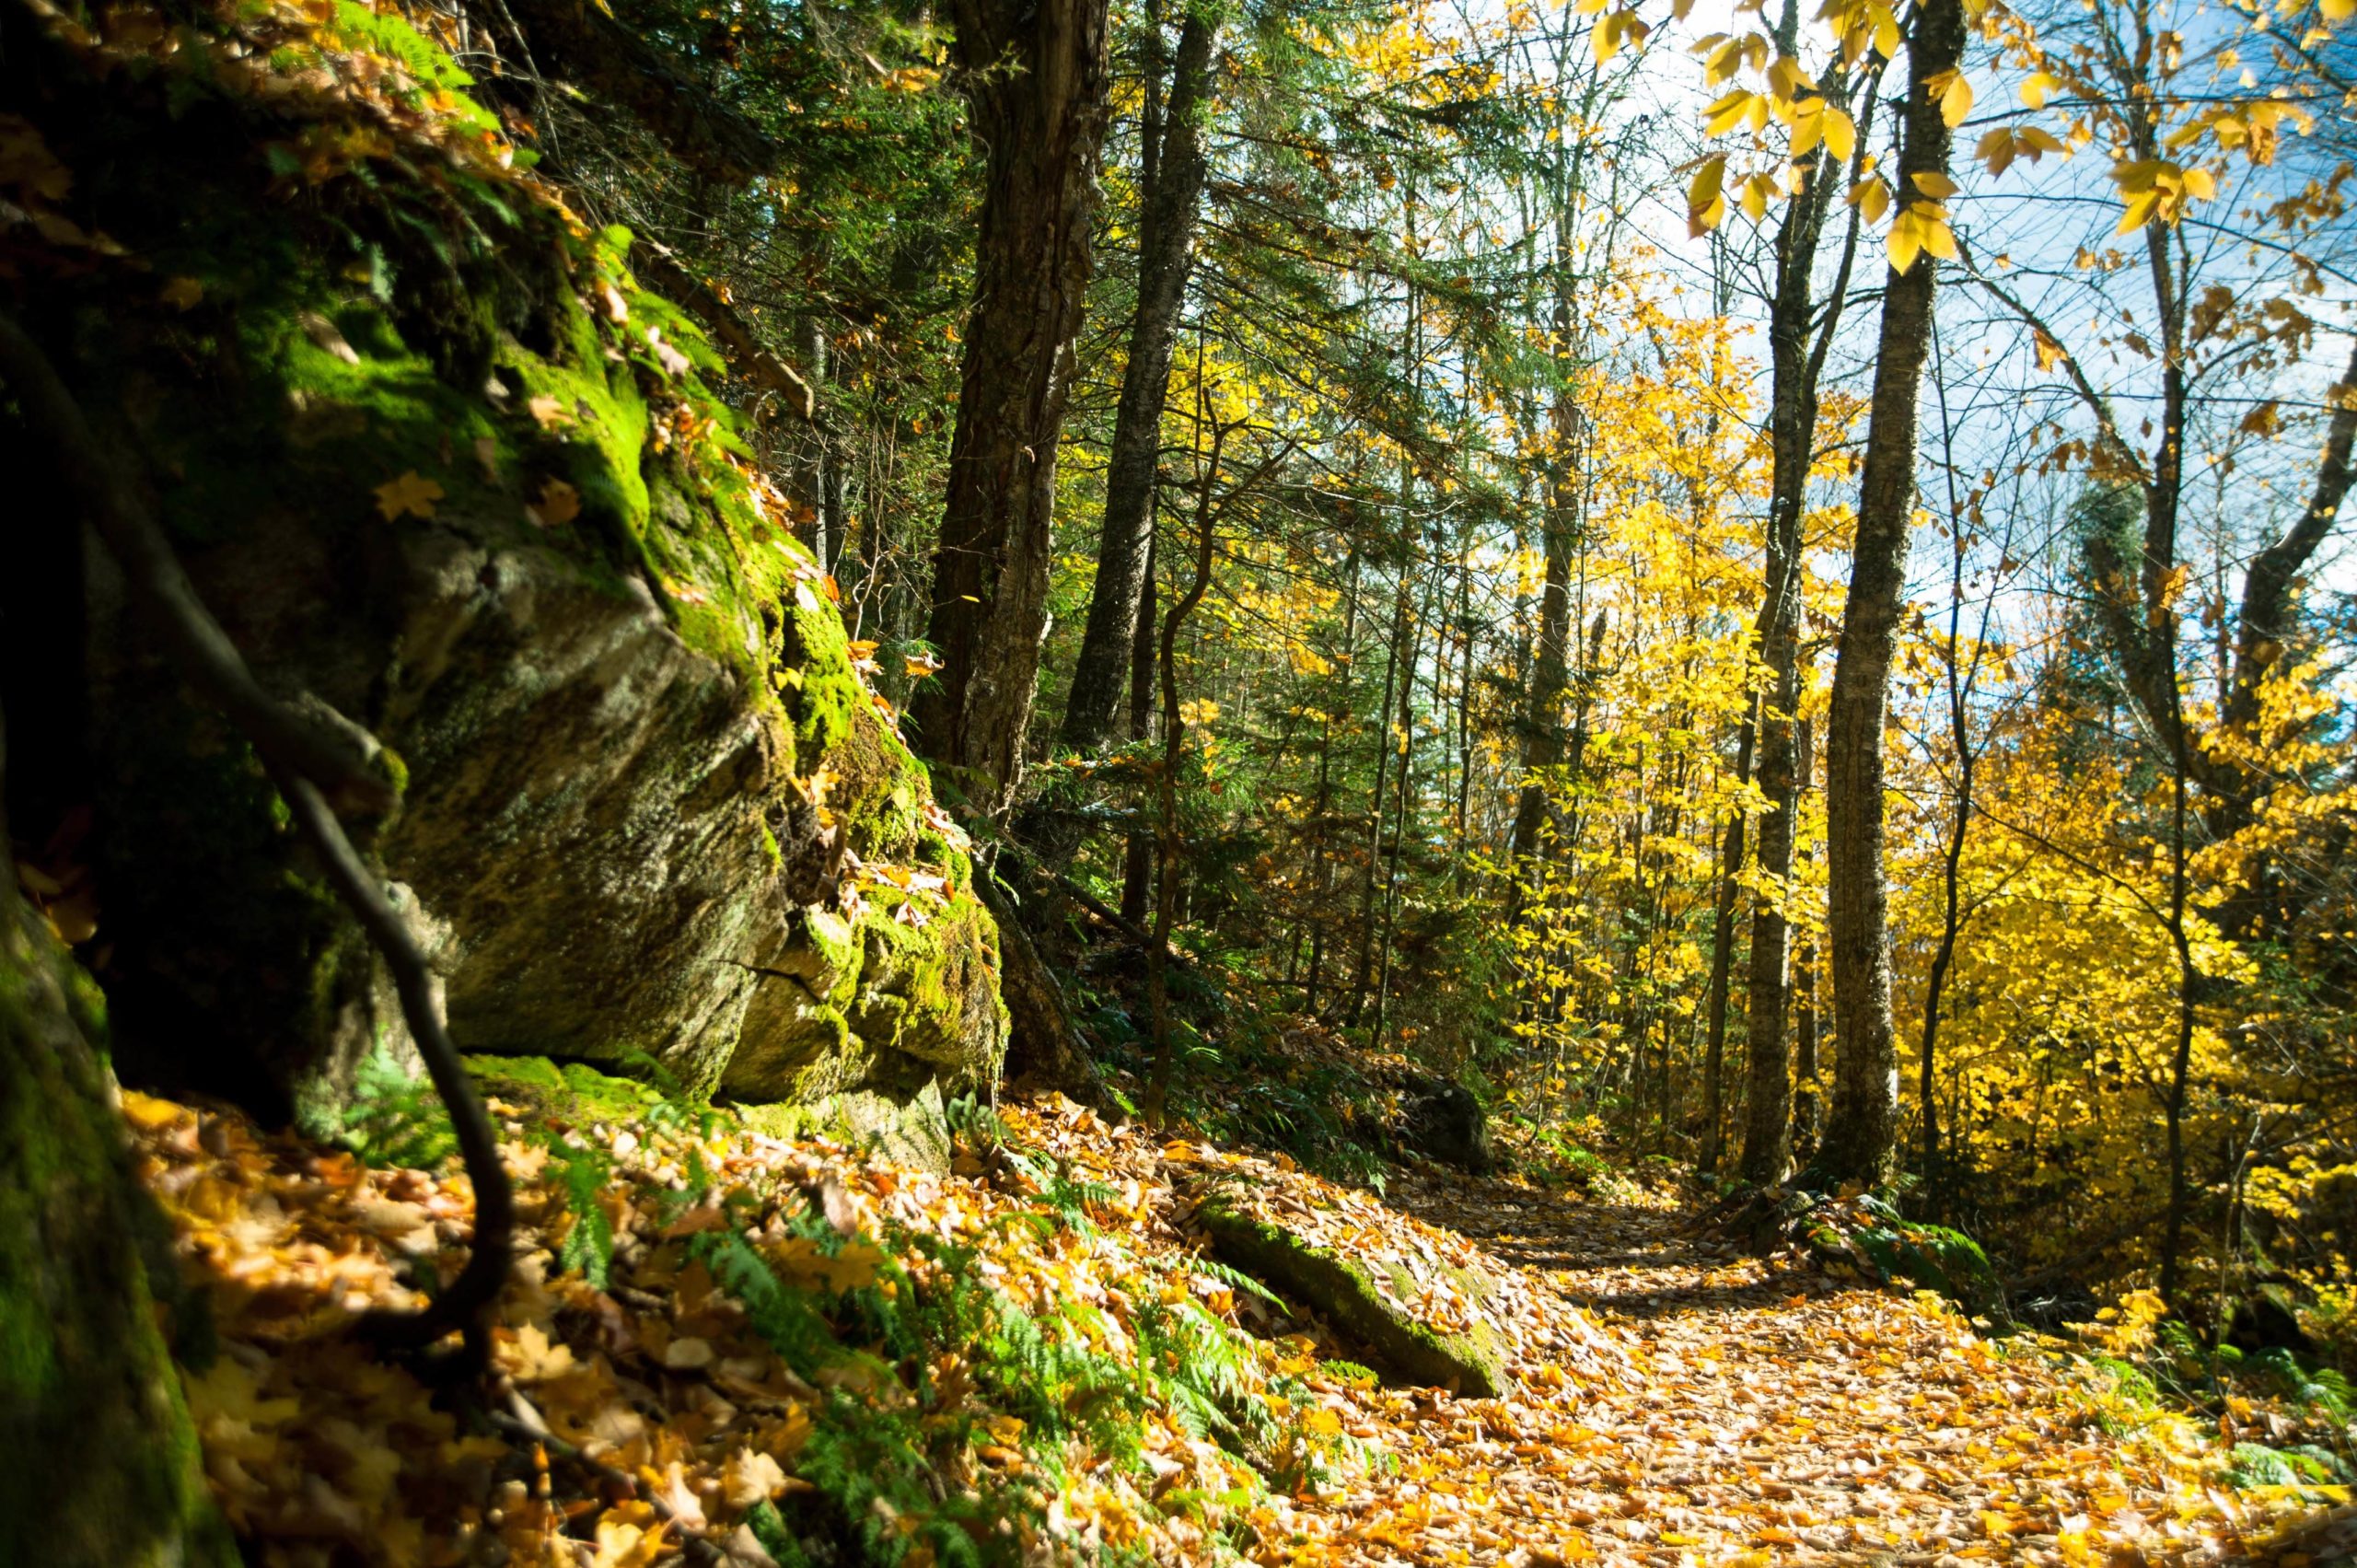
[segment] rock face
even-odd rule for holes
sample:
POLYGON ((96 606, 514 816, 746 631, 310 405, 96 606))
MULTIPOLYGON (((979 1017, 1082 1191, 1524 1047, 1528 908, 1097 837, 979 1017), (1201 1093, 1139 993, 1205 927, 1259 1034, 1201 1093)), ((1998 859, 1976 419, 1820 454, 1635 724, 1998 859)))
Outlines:
MULTIPOLYGON (((1406 1382, 1452 1388, 1467 1397, 1492 1398, 1504 1392, 1507 1380, 1504 1353, 1487 1327, 1477 1319, 1462 1332, 1444 1332, 1420 1320, 1395 1297, 1412 1293, 1413 1281, 1387 1294, 1358 1261, 1309 1242, 1279 1225, 1246 1212, 1213 1192, 1200 1204, 1196 1217, 1223 1260, 1265 1284, 1294 1307, 1307 1306, 1366 1348, 1381 1365, 1406 1382)), ((1469 1276, 1457 1282, 1476 1303, 1487 1293, 1487 1282, 1469 1276)))
MULTIPOLYGON (((134 453, 193 581, 267 687, 308 692, 382 740, 405 784, 401 806, 364 839, 398 888, 444 979, 452 1035, 467 1051, 539 1055, 664 1074, 697 1094, 830 1106, 855 1122, 889 1122, 915 1101, 991 1083, 1004 1046, 995 926, 973 894, 962 842, 855 669, 829 581, 792 532, 714 389, 726 374, 694 326, 631 277, 626 232, 584 235, 547 188, 497 168, 460 167, 401 225, 367 215, 409 198, 366 194, 331 166, 296 200, 259 151, 277 123, 244 99, 144 94, 51 39, 7 67, 40 83, 18 94, 94 219, 136 259, 137 272, 30 269, 31 322, 93 417, 134 453), (464 224, 429 242, 415 234, 492 189, 498 244, 470 251, 464 224), (158 276, 179 280, 173 304, 150 307, 158 276)), ((35 782, 97 807, 83 854, 98 875, 100 958, 126 1077, 218 1091, 298 1117, 330 1115, 360 1057, 404 1040, 370 955, 307 863, 250 749, 160 665, 101 553, 89 554, 79 587, 88 702, 74 733, 45 737, 84 776, 35 782)), ((469 145, 426 123, 407 156, 438 169, 469 145)), ((465 83, 435 45, 412 36, 401 48, 455 96, 465 83)))

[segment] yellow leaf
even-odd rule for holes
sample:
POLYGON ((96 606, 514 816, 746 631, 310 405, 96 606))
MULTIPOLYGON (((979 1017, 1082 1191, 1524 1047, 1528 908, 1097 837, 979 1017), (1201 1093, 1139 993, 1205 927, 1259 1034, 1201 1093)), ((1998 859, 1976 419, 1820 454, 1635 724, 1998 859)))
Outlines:
POLYGON ((2019 90, 2021 98, 2026 106, 2034 110, 2044 107, 2055 88, 2062 85, 2057 77, 2041 70, 2026 78, 2019 90))
POLYGON ((1724 205, 1721 193, 1726 159, 1724 154, 1705 160, 1697 172, 1688 192, 1689 236, 1697 238, 1710 230, 1724 215, 1724 205))
POLYGON ((1935 94, 1941 106, 1943 121, 1951 129, 1961 126, 1968 116, 1974 100, 1973 90, 1961 70, 1953 70, 1942 74, 1927 85, 1935 94))
POLYGON ((1945 174, 1935 171, 1919 171, 1910 176, 1911 182, 1920 193, 1936 200, 1944 200, 1957 193, 1958 188, 1945 174))
POLYGON ((564 480, 552 478, 546 482, 537 501, 529 510, 533 520, 544 527, 557 527, 572 521, 581 513, 581 502, 578 491, 564 480))
POLYGON ((1887 252, 1891 269, 1902 275, 1910 270, 1923 247, 1920 222, 1912 212, 1902 212, 1894 221, 1886 238, 1887 252))
POLYGON ((423 478, 412 470, 396 479, 376 488, 377 505, 384 518, 389 522, 408 514, 423 519, 434 517, 435 505, 446 494, 437 482, 423 478))
POLYGON ((1714 102, 1704 111, 1705 134, 1714 136, 1724 134, 1743 120, 1751 108, 1756 95, 1747 89, 1736 88, 1714 102))
POLYGON ((1824 144, 1835 158, 1847 163, 1854 152, 1856 134, 1855 125, 1850 115, 1842 110, 1829 105, 1821 116, 1824 144))

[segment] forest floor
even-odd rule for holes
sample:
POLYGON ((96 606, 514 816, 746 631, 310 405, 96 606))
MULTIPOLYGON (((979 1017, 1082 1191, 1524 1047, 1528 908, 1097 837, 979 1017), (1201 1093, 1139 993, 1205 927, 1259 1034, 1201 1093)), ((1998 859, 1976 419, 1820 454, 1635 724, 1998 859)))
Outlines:
POLYGON ((419 1260, 456 1260, 471 1209, 463 1176, 378 1167, 221 1113, 128 1095, 142 1172, 173 1222, 188 1275, 209 1305, 186 1380, 217 1493, 261 1562, 546 1563, 574 1568, 1092 1560, 1454 1565, 1871 1563, 2313 1562, 2251 1544, 2324 1498, 2224 1491, 2214 1434, 2137 1416, 2049 1341, 1987 1339, 1943 1302, 1837 1279, 1797 1254, 1764 1259, 1698 1237, 1672 1193, 1611 1179, 1593 1193, 1422 1167, 1394 1172, 1382 1200, 1269 1159, 1107 1123, 1062 1099, 1011 1105, 946 1177, 894 1169, 827 1144, 788 1144, 704 1122, 506 1129, 525 1221, 516 1281, 501 1302, 492 1397, 455 1400, 369 1356, 341 1327, 351 1309, 413 1301, 419 1260), (1513 1389, 1494 1400, 1376 1383, 1319 1320, 1264 1303, 1205 1260, 1190 1208, 1206 1179, 1242 1183, 1264 1209, 1340 1250, 1393 1262, 1430 1287, 1420 1307, 1444 1327, 1478 1309, 1510 1350, 1513 1389), (1478 1303, 1450 1295, 1467 1266, 1492 1282, 1478 1303))

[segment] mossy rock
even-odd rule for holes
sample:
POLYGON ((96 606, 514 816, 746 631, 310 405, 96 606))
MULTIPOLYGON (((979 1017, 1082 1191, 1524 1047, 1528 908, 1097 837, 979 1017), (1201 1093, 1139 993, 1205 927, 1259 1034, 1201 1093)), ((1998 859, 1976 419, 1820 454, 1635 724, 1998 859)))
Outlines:
MULTIPOLYGON (((358 828, 444 978, 451 1034, 470 1052, 574 1062, 627 1074, 650 1058, 688 1095, 758 1100, 864 1094, 903 1107, 989 1086, 1004 1048, 995 927, 973 898, 968 861, 930 822, 931 782, 859 678, 821 567, 792 534, 720 389, 725 368, 695 325, 632 276, 626 231, 589 231, 525 185, 308 87, 301 47, 289 47, 274 98, 157 64, 166 82, 91 63, 77 38, 28 30, 25 49, 0 52, 0 90, 74 177, 75 212, 129 252, 122 262, 20 257, 24 314, 99 427, 127 431, 191 577, 267 687, 308 691, 385 742, 407 784, 395 815, 358 828), (333 132, 343 117, 399 145, 359 175, 340 166, 292 182, 272 162, 289 119, 333 132), (893 892, 839 897, 843 849, 872 871, 899 866, 946 878, 946 893, 906 919, 893 892)), ((100 562, 87 589, 88 776, 62 796, 97 804, 91 844, 124 1075, 167 1090, 213 1089, 263 1111, 331 1121, 360 1063, 407 1033, 369 950, 306 855, 258 758, 161 659, 100 562)), ((493 126, 442 48, 388 14, 364 23, 443 91, 431 113, 493 126)), ((199 6, 192 29, 230 25, 199 6)))
POLYGON ((77 1568, 234 1568, 239 1555, 207 1489, 195 1428, 158 1325, 179 1296, 162 1222, 132 1176, 120 1113, 111 1104, 94 1017, 75 999, 87 983, 8 885, 0 885, 0 1561, 77 1568))
MULTIPOLYGON (((1358 1262, 1308 1242, 1287 1229, 1248 1214, 1214 1193, 1201 1202, 1196 1214, 1219 1257, 1294 1304, 1310 1308, 1364 1346, 1379 1365, 1405 1382, 1454 1388, 1467 1397, 1497 1398, 1509 1386, 1504 1357, 1493 1333, 1478 1319, 1467 1332, 1443 1332, 1417 1319, 1388 1298, 1358 1262)), ((1463 1272, 1457 1282, 1477 1304, 1488 1293, 1487 1280, 1463 1272)))

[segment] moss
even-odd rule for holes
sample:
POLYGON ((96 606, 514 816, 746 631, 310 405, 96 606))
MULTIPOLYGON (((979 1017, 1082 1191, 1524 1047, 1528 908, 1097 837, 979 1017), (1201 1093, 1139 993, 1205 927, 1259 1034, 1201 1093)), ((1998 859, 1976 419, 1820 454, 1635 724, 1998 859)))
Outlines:
POLYGON ((496 1057, 477 1055, 466 1058, 469 1070, 486 1098, 496 1098, 526 1112, 530 1119, 575 1124, 626 1121, 642 1116, 650 1109, 664 1103, 664 1094, 646 1084, 602 1073, 583 1063, 559 1064, 546 1057, 496 1057))
POLYGON ((194 1429, 157 1326, 157 1306, 136 1240, 153 1223, 130 1172, 95 1051, 76 1026, 69 993, 87 986, 10 892, 0 893, 0 1561, 139 1567, 228 1568, 238 1553, 205 1487, 194 1429))
MULTIPOLYGON (((1492 1332, 1478 1319, 1466 1333, 1444 1333, 1417 1319, 1389 1300, 1357 1262, 1309 1243, 1282 1228, 1251 1216, 1214 1194, 1200 1205, 1197 1217, 1225 1260, 1286 1296, 1320 1313, 1346 1333, 1364 1343, 1378 1362, 1410 1381, 1452 1387, 1470 1397, 1495 1398, 1506 1388, 1505 1362, 1492 1332)), ((1455 1283, 1477 1304, 1488 1294, 1487 1282, 1458 1270, 1455 1283)), ((1417 1294, 1413 1280, 1394 1270, 1394 1295, 1405 1300, 1417 1294)))
MULTIPOLYGON (((696 325, 631 276, 626 230, 583 235, 528 194, 420 145, 332 171, 286 168, 288 109, 209 81, 172 76, 169 93, 129 94, 59 48, 41 61, 42 129, 76 169, 75 203, 142 259, 137 271, 84 266, 42 273, 31 311, 95 412, 130 427, 158 474, 191 570, 208 591, 238 592, 236 635, 268 679, 301 679, 359 721, 412 745, 427 797, 449 774, 411 702, 465 705, 470 670, 454 664, 426 697, 406 686, 415 601, 388 591, 420 566, 481 560, 484 592, 504 593, 508 561, 544 604, 577 584, 635 601, 642 577, 679 640, 727 673, 699 676, 717 724, 768 724, 757 766, 682 781, 712 755, 685 744, 644 765, 644 796, 726 804, 734 861, 695 895, 732 911, 755 907, 788 858, 742 795, 794 773, 833 776, 829 804, 865 860, 939 866, 958 896, 921 932, 895 923, 886 900, 855 926, 806 932, 829 971, 815 1007, 774 1006, 780 1072, 826 1095, 918 1068, 957 1079, 991 1074, 1005 1024, 995 996, 996 933, 972 898, 965 858, 925 825, 928 779, 862 684, 816 561, 772 517, 737 417, 716 396, 726 369, 696 325), (405 509, 379 490, 413 475, 439 492, 405 509), (198 281, 197 302, 159 296, 162 277, 198 281)), ((301 1106, 324 1116, 341 1087, 319 1060, 367 1013, 369 964, 345 917, 306 875, 281 803, 247 753, 210 720, 188 720, 177 685, 125 656, 101 752, 108 821, 148 825, 101 848, 123 1027, 157 1054, 142 1075, 160 1087, 207 1087, 276 1117, 301 1106), (250 1078, 192 1084, 174 1057, 242 1063, 250 1078)), ((619 1056, 630 1046, 682 1051, 668 1025, 695 1016, 691 1091, 716 1087, 726 1067, 734 978, 673 987, 674 1017, 633 1019, 592 1043, 564 1026, 477 1038, 619 1056)), ((490 128, 465 76, 435 42, 345 0, 335 17, 447 99, 430 113, 490 128)), ((345 104, 301 99, 308 128, 338 132, 345 104)), ((388 857, 417 850, 423 818, 387 828, 388 857)), ((476 848, 497 854, 513 825, 492 820, 476 848)), ((528 605, 511 622, 534 636, 528 605)))

